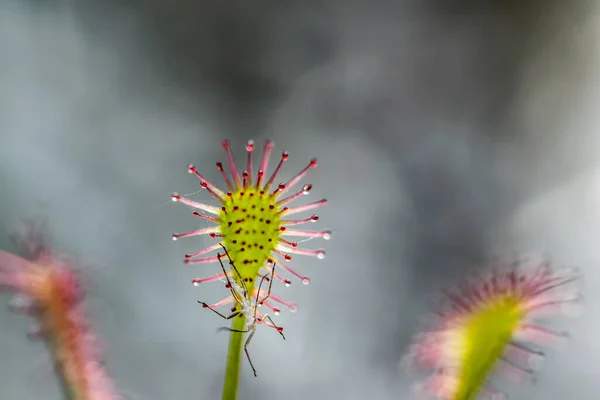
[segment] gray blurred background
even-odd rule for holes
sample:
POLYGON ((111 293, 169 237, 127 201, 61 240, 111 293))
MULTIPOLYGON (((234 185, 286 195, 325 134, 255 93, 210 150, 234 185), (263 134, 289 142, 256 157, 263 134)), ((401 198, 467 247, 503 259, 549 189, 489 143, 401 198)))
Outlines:
MULTIPOLYGON (((277 287, 276 292, 300 305, 297 314, 283 313, 276 319, 286 328, 287 342, 269 329, 260 330, 250 347, 259 378, 244 364, 240 399, 410 399, 414 379, 399 371, 397 364, 441 285, 452 285, 492 255, 532 250, 548 251, 560 264, 580 266, 585 273, 586 314, 580 319, 558 321, 574 338, 563 348, 551 352, 535 386, 497 385, 517 399, 598 399, 597 373, 600 368, 600 327, 594 309, 599 291, 600 172, 598 168, 600 77, 599 6, 581 1, 315 0, 298 1, 112 0, 0 0, 0 247, 14 250, 7 238, 22 218, 37 216, 49 220, 56 247, 78 256, 91 282, 90 307, 97 332, 105 343, 107 366, 122 392, 131 400, 219 399, 228 335, 214 332, 224 322, 198 305, 195 300, 216 301, 225 295, 221 285, 192 286, 189 280, 214 274, 216 265, 184 266, 182 255, 212 243, 209 239, 170 240, 170 234, 206 226, 183 205, 170 203, 170 192, 193 193, 200 187, 185 169, 189 162, 222 187, 215 161, 225 161, 219 142, 228 137, 241 158, 246 139, 275 139, 277 153, 287 149, 291 155, 281 180, 289 178, 315 156, 321 163, 305 180, 315 185, 310 200, 328 197, 330 206, 320 211, 320 227, 336 230, 331 242, 310 241, 307 247, 328 249, 325 261, 296 256, 293 265, 312 279, 310 286, 277 287)), ((0 306, 0 400, 62 399, 44 344, 29 342, 25 335, 33 320, 11 314, 0 306)), ((205 191, 191 197, 208 202, 212 200, 205 191)))

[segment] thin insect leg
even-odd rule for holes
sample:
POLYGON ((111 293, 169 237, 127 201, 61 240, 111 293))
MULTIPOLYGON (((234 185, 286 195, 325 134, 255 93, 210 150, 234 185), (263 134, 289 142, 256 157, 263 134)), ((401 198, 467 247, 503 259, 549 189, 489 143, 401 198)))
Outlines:
POLYGON ((240 330, 234 329, 227 327, 222 327, 217 329, 219 330, 217 331, 226 331, 238 333, 246 333, 250 331, 248 329, 244 330, 240 330))
POLYGON ((229 255, 227 250, 225 246, 221 243, 220 244, 223 249, 229 260, 229 262, 232 268, 237 275, 237 276, 244 291, 244 295, 246 298, 248 294, 248 290, 242 277, 239 271, 235 265, 233 261, 229 255))
MULTIPOLYGON (((265 275, 263 275, 258 287, 256 295, 256 299, 254 305, 254 312, 253 317, 255 321, 256 319, 257 309, 260 304, 261 306, 265 299, 259 300, 262 285, 265 279, 270 279, 265 275)), ((269 280, 272 284, 272 279, 269 280)))
POLYGON ((285 337, 283 333, 283 328, 275 324, 271 317, 267 314, 266 313, 263 317, 263 319, 266 319, 273 325, 283 338, 285 341, 285 337))
POLYGON ((225 275, 226 280, 230 290, 233 296, 237 303, 241 304, 243 300, 239 298, 239 294, 233 289, 233 286, 231 282, 223 264, 221 258, 223 255, 219 253, 218 252, 217 257, 219 262, 225 275))
POLYGON ((249 336, 244 345, 244 350, 246 354, 248 360, 253 371, 255 377, 257 377, 257 373, 255 368, 253 364, 247 348, 251 341, 254 335, 255 331, 252 331, 249 336))
POLYGON ((261 301, 261 303, 265 301, 270 297, 271 293, 272 286, 273 282, 274 275, 275 263, 273 263, 273 266, 271 270, 271 278, 269 284, 268 290, 266 295, 261 301))
POLYGON ((255 305, 254 310, 254 319, 256 320, 257 309, 258 305, 262 305, 270 296, 271 294, 271 290, 274 276, 274 272, 275 264, 273 264, 273 266, 271 270, 271 278, 267 278, 267 275, 263 275, 258 287, 255 305), (269 287, 267 293, 264 298, 263 298, 259 300, 261 289, 262 284, 265 279, 269 279, 269 287))
POLYGON ((215 313, 220 316, 224 319, 228 320, 232 318, 233 318, 241 313, 241 311, 237 311, 228 316, 226 316, 215 309, 211 307, 211 306, 204 302, 198 301, 204 308, 208 308, 209 309, 215 313))

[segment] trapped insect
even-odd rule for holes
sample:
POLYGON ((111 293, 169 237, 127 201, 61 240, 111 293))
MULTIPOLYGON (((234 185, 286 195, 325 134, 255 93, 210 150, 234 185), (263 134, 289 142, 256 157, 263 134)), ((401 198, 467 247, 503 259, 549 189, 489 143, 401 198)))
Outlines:
POLYGON ((267 313, 262 314, 258 311, 258 307, 262 306, 270 296, 274 276, 275 263, 272 263, 272 267, 270 273, 270 277, 266 274, 261 276, 258 288, 254 295, 250 293, 243 279, 231 258, 225 247, 222 245, 225 254, 218 253, 217 257, 223 271, 224 277, 226 281, 226 286, 231 292, 233 300, 236 304, 232 309, 232 315, 226 316, 214 308, 216 305, 209 305, 203 301, 198 301, 204 308, 208 308, 215 313, 224 319, 228 320, 241 315, 247 319, 243 330, 239 330, 226 327, 219 328, 219 331, 227 331, 241 333, 250 333, 244 345, 244 350, 255 377, 258 375, 248 352, 248 347, 255 333, 257 325, 263 324, 275 329, 285 339, 283 332, 283 327, 278 326, 267 313), (227 272, 222 261, 223 256, 227 256, 232 271, 227 272), (265 295, 261 297, 262 292, 261 288, 266 279, 269 283, 268 289, 265 295), (234 278, 230 279, 231 272, 235 274, 234 278), (235 277, 240 281, 239 285, 235 277))

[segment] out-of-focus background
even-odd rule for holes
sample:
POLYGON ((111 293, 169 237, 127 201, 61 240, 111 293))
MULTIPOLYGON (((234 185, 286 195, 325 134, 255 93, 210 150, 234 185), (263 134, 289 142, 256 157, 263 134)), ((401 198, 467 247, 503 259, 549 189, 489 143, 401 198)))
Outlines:
MULTIPOLYGON (((184 266, 182 255, 212 243, 209 239, 170 240, 170 235, 204 226, 185 206, 170 202, 170 192, 193 193, 200 188, 185 166, 192 162, 209 178, 221 182, 214 163, 225 159, 219 142, 229 137, 238 156, 243 156, 245 140, 253 137, 260 146, 267 137, 292 154, 280 180, 287 180, 315 155, 321 164, 305 181, 314 184, 311 200, 327 197, 331 204, 320 212, 319 226, 336 230, 332 241, 306 243, 314 248, 326 246, 329 256, 324 260, 296 257, 293 265, 313 279, 309 286, 276 287, 277 293, 299 304, 297 314, 283 312, 276 320, 286 327, 287 342, 268 329, 258 331, 250 349, 260 377, 254 378, 244 363, 241 399, 409 399, 414 380, 398 369, 398 362, 441 285, 452 285, 493 255, 533 250, 548 251, 560 265, 579 266, 585 273, 586 312, 580 319, 559 321, 573 336, 564 347, 551 352, 535 386, 497 385, 516 399, 598 399, 600 360, 600 327, 594 309, 600 289, 600 156, 599 10, 591 1, 356 1, 56 0, 0 0, 0 248, 14 250, 7 238, 24 218, 35 216, 48 220, 56 247, 79 257, 91 284, 90 305, 96 329, 105 343, 107 367, 121 390, 132 400, 218 399, 222 383, 228 335, 215 331, 224 322, 199 306, 195 300, 216 301, 225 295, 222 285, 191 286, 190 279, 214 274, 216 266, 184 266)), ((0 307, 0 399, 55 400, 63 398, 42 343, 30 343, 24 334, 33 321, 0 307)), ((209 194, 202 192, 192 197, 211 202, 209 194)))

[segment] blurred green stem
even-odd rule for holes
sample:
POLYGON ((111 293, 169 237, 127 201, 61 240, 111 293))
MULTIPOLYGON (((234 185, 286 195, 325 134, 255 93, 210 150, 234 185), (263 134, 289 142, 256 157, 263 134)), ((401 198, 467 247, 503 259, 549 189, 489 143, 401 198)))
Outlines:
MULTIPOLYGON (((225 375, 222 400, 236 400, 239 382, 242 350, 242 342, 245 336, 243 333, 235 332, 231 332, 229 342, 227 358, 225 375)), ((238 330, 244 330, 246 318, 241 313, 240 316, 234 317, 231 324, 231 329, 238 330)))

